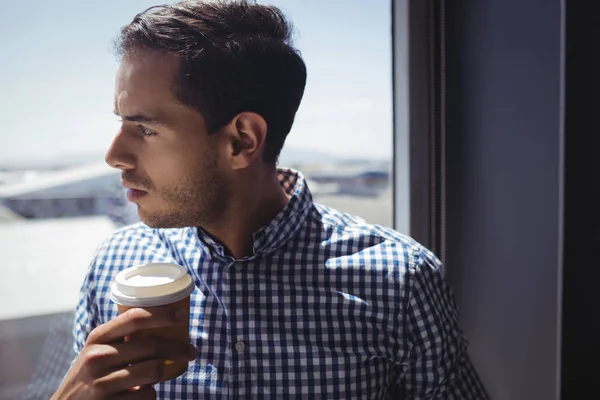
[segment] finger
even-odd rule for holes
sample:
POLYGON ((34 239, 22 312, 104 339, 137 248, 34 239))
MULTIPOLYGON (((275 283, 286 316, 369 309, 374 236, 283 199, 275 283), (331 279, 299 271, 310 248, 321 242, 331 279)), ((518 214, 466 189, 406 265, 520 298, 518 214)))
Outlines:
POLYGON ((134 387, 155 384, 162 380, 165 366, 164 359, 150 359, 115 371, 95 381, 96 386, 102 387, 105 393, 116 393, 127 390, 134 387))
POLYGON ((94 370, 99 371, 112 370, 150 359, 165 359, 179 361, 191 361, 195 359, 197 355, 197 351, 194 346, 179 340, 157 336, 152 336, 142 339, 123 343, 104 345, 96 345, 88 351, 86 355, 90 364, 94 362, 94 370))
POLYGON ((185 309, 176 309, 165 307, 151 307, 146 309, 138 308, 133 308, 106 323, 99 326, 90 333, 87 340, 87 344, 96 343, 104 344, 113 342, 121 338, 129 335, 141 329, 164 327, 187 323, 189 320, 189 310, 185 309))
POLYGON ((136 390, 128 391, 117 395, 111 398, 118 400, 155 400, 157 398, 155 389, 151 386, 143 386, 136 390))
POLYGON ((195 346, 179 340, 156 336, 125 343, 113 345, 118 355, 117 361, 120 363, 116 365, 125 365, 138 363, 146 360, 155 358, 172 360, 177 361, 191 361, 195 359, 197 355, 197 350, 195 346))

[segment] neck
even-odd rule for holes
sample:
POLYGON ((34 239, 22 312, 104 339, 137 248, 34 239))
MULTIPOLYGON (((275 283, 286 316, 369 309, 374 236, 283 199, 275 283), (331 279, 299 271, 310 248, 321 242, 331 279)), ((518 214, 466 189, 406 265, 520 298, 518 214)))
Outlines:
POLYGON ((224 219, 210 226, 201 226, 204 230, 223 246, 230 255, 236 259, 253 255, 254 233, 273 220, 276 215, 286 206, 290 197, 284 192, 279 183, 276 170, 274 168, 270 171, 265 171, 268 179, 260 179, 261 183, 257 183, 257 179, 250 179, 246 176, 240 177, 240 183, 236 184, 229 209, 224 219))

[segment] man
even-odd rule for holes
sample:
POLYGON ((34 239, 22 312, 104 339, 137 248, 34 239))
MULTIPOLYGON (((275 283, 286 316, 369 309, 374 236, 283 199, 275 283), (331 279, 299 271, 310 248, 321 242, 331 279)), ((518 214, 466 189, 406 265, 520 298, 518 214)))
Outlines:
POLYGON ((410 238, 312 202, 309 189, 300 172, 276 168, 276 162, 302 98, 306 80, 305 64, 290 42, 290 26, 278 8, 245 2, 182 2, 176 5, 154 8, 140 14, 122 30, 117 47, 122 61, 116 77, 115 112, 123 122, 106 157, 108 164, 122 171, 123 184, 143 223, 119 230, 99 248, 83 285, 75 326, 77 357, 54 398, 59 399, 131 398, 216 399, 234 398, 383 399, 393 395, 407 399, 487 399, 467 356, 466 341, 457 325, 456 308, 436 257, 410 238), (175 262, 187 268, 198 289, 192 294, 191 315, 174 315, 168 308, 134 309, 120 315, 108 296, 109 284, 120 269, 151 262, 175 262), (190 319, 190 346, 159 337, 126 344, 121 338, 143 328, 174 325, 190 319), (155 385, 164 359, 191 361, 187 372, 177 379, 155 385))

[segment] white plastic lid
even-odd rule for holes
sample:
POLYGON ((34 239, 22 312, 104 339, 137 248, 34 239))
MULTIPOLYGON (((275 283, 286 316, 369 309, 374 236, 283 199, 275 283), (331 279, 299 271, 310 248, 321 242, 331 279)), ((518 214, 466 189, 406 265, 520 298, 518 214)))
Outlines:
POLYGON ((165 263, 155 263, 128 268, 118 273, 115 278, 111 286, 111 300, 118 304, 126 306, 143 307, 157 306, 172 303, 180 300, 186 297, 192 293, 195 287, 193 280, 185 268, 177 264, 165 263))

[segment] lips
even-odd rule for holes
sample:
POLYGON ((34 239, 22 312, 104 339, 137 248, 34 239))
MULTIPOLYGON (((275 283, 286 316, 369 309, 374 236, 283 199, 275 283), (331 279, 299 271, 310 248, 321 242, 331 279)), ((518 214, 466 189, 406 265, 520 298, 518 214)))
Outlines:
POLYGON ((139 189, 129 182, 123 180, 122 184, 124 187, 128 189, 127 192, 127 197, 129 201, 135 202, 139 200, 148 194, 148 192, 144 190, 139 189))
POLYGON ((129 201, 134 202, 139 201, 139 200, 147 195, 147 192, 141 190, 133 189, 128 189, 127 193, 127 197, 129 201))

